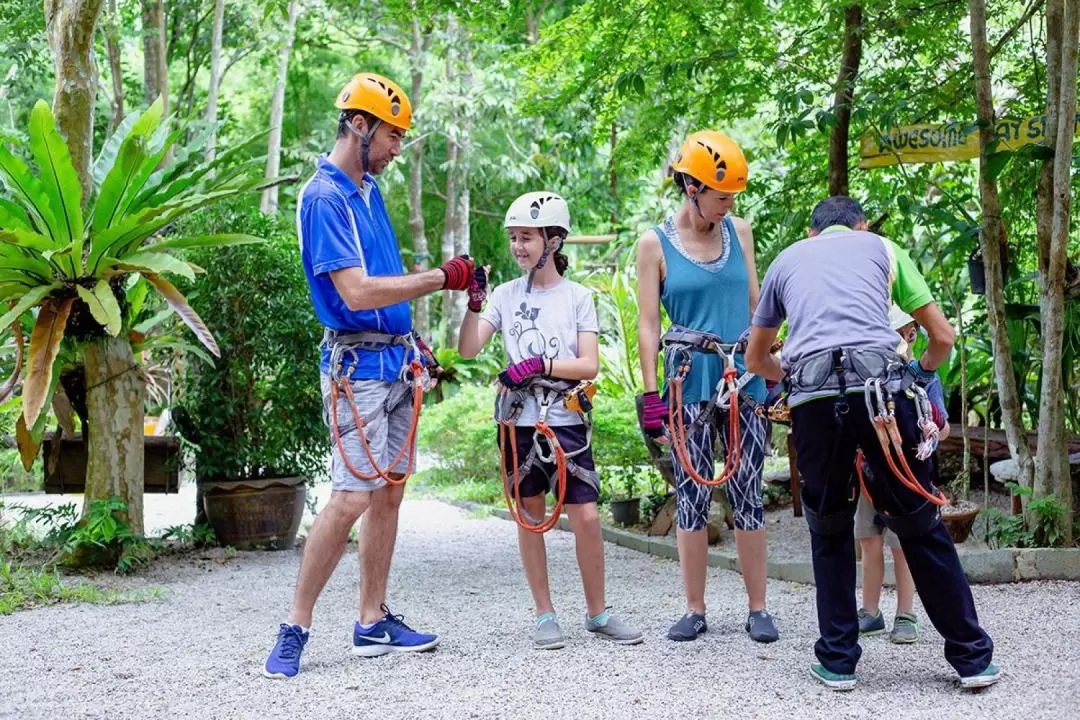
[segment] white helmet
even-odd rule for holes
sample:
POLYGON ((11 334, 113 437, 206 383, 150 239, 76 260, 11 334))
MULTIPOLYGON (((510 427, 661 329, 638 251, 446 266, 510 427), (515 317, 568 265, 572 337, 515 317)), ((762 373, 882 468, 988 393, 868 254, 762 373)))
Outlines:
POLYGON ((891 328, 897 331, 901 328, 911 323, 916 322, 912 316, 905 312, 898 306, 894 304, 890 307, 889 319, 891 328))
POLYGON ((569 233, 570 229, 570 216, 568 206, 565 200, 557 194, 546 191, 537 191, 524 194, 513 201, 508 209, 505 217, 504 228, 515 227, 533 227, 537 228, 558 227, 569 233))

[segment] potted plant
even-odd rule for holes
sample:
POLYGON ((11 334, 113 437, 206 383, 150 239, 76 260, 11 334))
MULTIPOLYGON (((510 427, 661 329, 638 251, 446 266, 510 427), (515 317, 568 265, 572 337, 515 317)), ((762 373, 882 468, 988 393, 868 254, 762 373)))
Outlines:
POLYGON ((235 247, 216 253, 193 252, 188 259, 204 268, 207 273, 190 296, 191 305, 219 319, 215 330, 222 356, 211 365, 188 365, 178 389, 179 399, 174 415, 180 434, 194 447, 195 473, 202 500, 200 509, 221 543, 239 548, 268 547, 283 549, 293 546, 305 505, 307 483, 325 474, 328 457, 317 362, 321 330, 311 310, 306 282, 292 228, 286 220, 262 216, 255 207, 233 202, 192 220, 202 233, 243 227, 267 239, 265 243, 235 247))
POLYGON ((87 390, 87 455, 85 515, 94 501, 120 496, 135 534, 142 533, 144 381, 134 361, 128 295, 134 275, 142 278, 143 291, 161 295, 212 354, 218 350, 211 335, 166 274, 194 279, 196 270, 176 255, 187 247, 204 248, 254 240, 244 236, 195 237, 175 235, 165 242, 158 235, 185 216, 228 196, 254 191, 279 182, 258 177, 250 164, 236 161, 251 143, 241 143, 207 162, 196 145, 176 146, 184 128, 170 128, 160 99, 143 112, 129 114, 105 143, 91 168, 77 168, 48 105, 40 100, 31 111, 27 144, 14 152, 0 142, 0 294, 8 303, 0 319, 0 333, 20 334, 22 318, 34 314, 24 363, 15 363, 14 378, 21 378, 22 415, 16 432, 24 459, 36 455, 44 435, 46 418, 59 389, 64 345, 75 350, 87 390))
POLYGON ((611 499, 609 503, 613 520, 617 523, 625 526, 637 524, 640 520, 641 485, 640 481, 641 469, 635 465, 610 469, 611 477, 610 481, 611 499))
POLYGON ((959 472, 946 488, 946 494, 950 501, 941 508, 941 516, 954 543, 959 544, 965 542, 969 536, 976 518, 981 509, 979 505, 967 498, 967 489, 970 479, 969 471, 965 468, 959 472))

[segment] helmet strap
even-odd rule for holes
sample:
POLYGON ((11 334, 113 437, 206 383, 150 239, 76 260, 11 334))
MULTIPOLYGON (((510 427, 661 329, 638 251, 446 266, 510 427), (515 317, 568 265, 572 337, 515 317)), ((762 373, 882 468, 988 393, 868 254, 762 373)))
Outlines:
MULTIPOLYGON (((698 215, 702 220, 706 220, 706 219, 698 203, 697 194, 701 192, 700 187, 694 195, 688 195, 690 201, 698 215)), ((712 232, 715 226, 715 223, 709 222, 708 232, 712 232)))
POLYGON ((550 253, 549 240, 546 228, 540 228, 543 239, 543 250, 541 256, 535 266, 530 270, 527 281, 526 290, 526 294, 530 293, 532 288, 536 272, 545 266, 550 253))
POLYGON ((350 122, 348 127, 361 139, 362 145, 361 157, 362 171, 366 174, 369 170, 369 153, 371 141, 376 131, 383 121, 380 119, 376 119, 365 134, 356 129, 350 122))

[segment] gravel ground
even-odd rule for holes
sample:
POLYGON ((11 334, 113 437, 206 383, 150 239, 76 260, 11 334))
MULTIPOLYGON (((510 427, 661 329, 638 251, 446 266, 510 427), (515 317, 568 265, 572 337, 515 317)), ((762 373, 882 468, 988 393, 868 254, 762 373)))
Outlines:
MULTIPOLYGON (((350 655, 348 639, 355 611, 358 564, 354 554, 344 559, 319 602, 301 676, 291 681, 263 680, 258 671, 288 605, 298 562, 298 552, 221 554, 169 560, 140 576, 115 582, 126 587, 159 586, 165 591, 162 601, 124 606, 57 606, 0 617, 0 718, 335 718, 372 716, 380 718, 690 718, 722 716, 776 718, 1056 718, 1069 716, 1080 700, 1080 584, 1048 582, 974 588, 981 616, 997 645, 997 658, 1006 675, 998 686, 978 694, 961 693, 941 653, 942 640, 928 627, 920 644, 901 648, 878 636, 865 642, 858 690, 838 695, 819 686, 807 675, 816 633, 813 587, 769 580, 770 607, 781 627, 782 639, 769 647, 753 644, 741 629, 746 603, 738 573, 709 570, 710 632, 696 643, 676 644, 663 638, 668 626, 683 611, 678 565, 619 547, 607 547, 609 595, 617 610, 647 632, 644 645, 619 647, 588 636, 581 623, 584 611, 570 534, 557 531, 548 536, 552 587, 570 643, 563 651, 537 652, 529 648, 531 603, 517 558, 514 525, 428 500, 405 503, 391 587, 392 608, 418 627, 441 632, 444 643, 433 653, 362 659, 350 655)), ((891 613, 894 600, 888 592, 883 607, 891 613)))

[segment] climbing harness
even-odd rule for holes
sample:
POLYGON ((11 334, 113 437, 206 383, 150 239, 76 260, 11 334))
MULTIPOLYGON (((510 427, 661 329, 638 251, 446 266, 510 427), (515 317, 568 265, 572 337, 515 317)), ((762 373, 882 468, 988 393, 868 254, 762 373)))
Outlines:
POLYGON ((417 430, 424 393, 435 387, 440 371, 440 367, 432 352, 415 331, 401 336, 374 332, 343 333, 326 328, 322 344, 330 349, 330 419, 334 443, 347 468, 356 478, 366 481, 381 479, 392 485, 402 485, 413 472, 417 430), (378 352, 392 346, 404 347, 403 361, 397 378, 379 409, 364 417, 360 416, 351 384, 351 377, 359 363, 359 352, 378 352), (381 416, 387 417, 402 403, 408 399, 411 384, 412 414, 406 440, 396 456, 385 469, 380 466, 371 449, 365 431, 373 421, 381 416), (342 435, 338 423, 338 400, 343 393, 350 407, 361 444, 374 472, 365 474, 354 466, 342 448, 342 435), (400 478, 391 474, 407 453, 408 457, 407 468, 400 478))
POLYGON ((498 395, 495 405, 495 419, 499 427, 500 460, 504 494, 510 513, 519 526, 533 533, 543 534, 557 526, 565 503, 567 478, 568 473, 596 487, 599 481, 596 473, 580 466, 573 460, 591 447, 593 401, 595 386, 589 381, 576 382, 539 377, 530 380, 523 387, 498 395), (556 468, 555 488, 556 503, 550 515, 538 520, 529 515, 521 504, 521 478, 526 476, 537 462, 554 464, 556 468), (548 414, 554 402, 562 402, 565 408, 580 415, 585 425, 586 440, 582 448, 568 453, 562 448, 554 431, 547 423, 548 414), (523 462, 519 459, 516 426, 529 395, 536 399, 539 409, 531 450, 523 462), (506 450, 509 441, 512 466, 508 472, 506 450))
POLYGON ((763 418, 770 422, 790 426, 791 424, 790 408, 787 403, 787 396, 785 382, 780 382, 768 391, 765 400, 755 406, 755 414, 759 417, 763 418))
POLYGON ((723 484, 735 476, 741 459, 741 425, 739 417, 739 393, 756 376, 748 372, 739 375, 735 363, 735 354, 746 351, 744 343, 726 344, 718 336, 673 325, 661 339, 668 379, 669 431, 673 453, 694 482, 711 487, 723 484), (728 452, 723 469, 715 479, 704 478, 696 471, 690 457, 687 445, 687 429, 683 415, 683 384, 691 369, 695 352, 714 353, 719 356, 724 367, 723 374, 703 411, 690 425, 690 435, 700 431, 716 412, 728 411, 728 452))
MULTIPOLYGON (((915 378, 903 357, 893 352, 872 349, 834 348, 808 356, 793 367, 785 381, 790 390, 805 393, 825 391, 838 393, 833 411, 838 422, 837 437, 849 411, 847 396, 848 388, 862 387, 867 410, 890 470, 906 488, 936 505, 942 505, 947 501, 940 492, 930 493, 918 482, 904 456, 903 443, 896 420, 894 393, 907 392, 914 397, 918 415, 918 424, 922 437, 916 456, 921 460, 928 458, 936 446, 938 434, 925 390, 915 382, 915 378)), ((858 463, 856 469, 862 491, 867 495, 861 467, 858 463)), ((828 476, 835 459, 835 451, 829 458, 828 476)), ((821 506, 826 506, 824 493, 821 506)))

